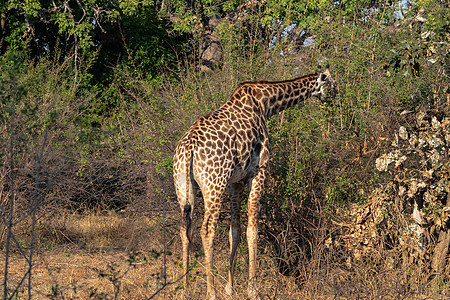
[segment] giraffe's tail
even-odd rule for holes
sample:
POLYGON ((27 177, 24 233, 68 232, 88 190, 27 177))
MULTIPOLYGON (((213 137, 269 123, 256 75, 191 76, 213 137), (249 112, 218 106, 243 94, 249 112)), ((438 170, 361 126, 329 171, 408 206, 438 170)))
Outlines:
POLYGON ((192 242, 191 239, 190 228, 191 230, 192 219, 191 214, 192 208, 190 204, 185 204, 184 207, 183 215, 185 224, 186 234, 187 237, 190 244, 192 242))
POLYGON ((194 202, 194 193, 192 185, 194 180, 192 175, 193 155, 192 150, 187 151, 186 164, 186 192, 187 202, 184 206, 183 211, 183 218, 185 223, 186 235, 191 244, 191 235, 192 213, 192 209, 194 202))

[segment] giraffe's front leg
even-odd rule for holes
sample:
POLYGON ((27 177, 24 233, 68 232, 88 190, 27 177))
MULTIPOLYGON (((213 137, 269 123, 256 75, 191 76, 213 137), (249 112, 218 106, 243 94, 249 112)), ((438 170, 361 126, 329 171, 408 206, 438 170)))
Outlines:
POLYGON ((228 277, 228 282, 225 288, 225 294, 230 297, 231 297, 234 292, 234 280, 235 262, 236 264, 235 256, 238 244, 240 240, 241 231, 240 216, 240 208, 244 186, 242 183, 234 183, 230 185, 230 200, 231 220, 229 236, 230 246, 230 255, 228 277))
POLYGON ((256 268, 257 246, 258 233, 257 222, 259 211, 260 201, 263 189, 264 182, 265 178, 265 168, 261 168, 259 172, 253 180, 251 189, 248 201, 248 217, 247 236, 249 256, 249 273, 248 298, 252 300, 255 299, 261 299, 260 295, 256 287, 256 268))

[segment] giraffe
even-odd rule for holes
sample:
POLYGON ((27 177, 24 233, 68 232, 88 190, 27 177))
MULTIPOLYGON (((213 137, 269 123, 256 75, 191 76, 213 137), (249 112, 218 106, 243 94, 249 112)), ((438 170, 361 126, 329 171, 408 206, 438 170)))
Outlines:
POLYGON ((233 284, 236 251, 241 234, 240 213, 241 201, 245 185, 249 185, 249 193, 247 207, 248 218, 247 235, 249 258, 249 267, 248 296, 250 300, 261 298, 256 287, 257 221, 260 200, 269 160, 269 141, 267 121, 271 116, 285 109, 302 102, 313 95, 324 99, 334 95, 336 85, 327 66, 323 72, 320 67, 316 73, 285 81, 262 81, 241 83, 235 90, 228 101, 216 110, 199 118, 188 130, 178 142, 173 159, 173 175, 176 192, 183 218, 180 232, 183 250, 184 285, 187 292, 188 287, 189 251, 192 234, 191 226, 196 192, 200 189, 204 200, 204 217, 201 229, 201 237, 205 255, 208 299, 217 299, 212 272, 215 228, 218 222, 223 196, 227 188, 230 194, 231 220, 229 235, 230 249, 228 280, 225 290, 226 295, 230 296, 234 293, 233 284))

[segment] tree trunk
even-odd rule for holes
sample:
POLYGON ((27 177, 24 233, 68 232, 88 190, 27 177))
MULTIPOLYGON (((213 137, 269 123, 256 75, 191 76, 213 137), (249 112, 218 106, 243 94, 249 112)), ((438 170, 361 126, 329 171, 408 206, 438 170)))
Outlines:
POLYGON ((216 31, 217 26, 225 20, 222 18, 214 18, 216 17, 210 19, 205 33, 203 45, 203 52, 201 56, 202 61, 201 68, 202 72, 212 72, 219 65, 222 58, 222 47, 219 36, 216 31))

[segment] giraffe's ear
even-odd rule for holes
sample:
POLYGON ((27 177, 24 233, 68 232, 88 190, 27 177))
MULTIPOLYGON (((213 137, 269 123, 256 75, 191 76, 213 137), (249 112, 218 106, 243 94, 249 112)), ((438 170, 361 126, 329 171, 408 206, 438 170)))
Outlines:
POLYGON ((325 67, 326 70, 330 69, 328 68, 330 67, 328 63, 327 63, 325 67))
POLYGON ((317 68, 318 70, 319 73, 321 71, 322 67, 319 63, 317 68))

